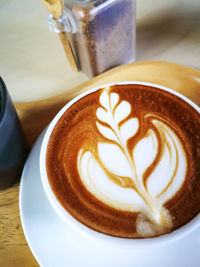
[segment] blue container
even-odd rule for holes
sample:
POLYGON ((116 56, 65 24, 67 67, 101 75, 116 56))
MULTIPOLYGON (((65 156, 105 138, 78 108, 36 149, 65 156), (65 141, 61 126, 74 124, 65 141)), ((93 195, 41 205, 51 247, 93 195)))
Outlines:
POLYGON ((9 95, 6 87, 1 77, 0 79, 0 96, 1 100, 0 115, 0 189, 4 189, 10 186, 20 178, 24 163, 27 155, 28 149, 24 134, 21 127, 18 117, 13 104, 9 95))

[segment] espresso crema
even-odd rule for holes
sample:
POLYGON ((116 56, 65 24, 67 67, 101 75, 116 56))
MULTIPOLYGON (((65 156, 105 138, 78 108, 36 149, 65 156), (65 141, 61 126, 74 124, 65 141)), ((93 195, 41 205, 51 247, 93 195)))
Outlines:
POLYGON ((48 178, 52 189, 59 202, 75 219, 94 230, 117 237, 136 238, 153 237, 168 233, 184 225, 200 212, 200 116, 198 112, 182 99, 166 91, 143 85, 116 85, 98 90, 87 95, 75 102, 60 118, 51 135, 47 149, 46 166, 48 178))

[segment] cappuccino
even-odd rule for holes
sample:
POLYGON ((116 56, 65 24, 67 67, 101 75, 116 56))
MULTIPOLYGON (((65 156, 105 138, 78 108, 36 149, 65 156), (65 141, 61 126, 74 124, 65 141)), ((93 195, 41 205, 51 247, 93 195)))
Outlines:
POLYGON ((47 148, 46 161, 47 174, 51 188, 61 205, 77 220, 88 227, 102 233, 118 237, 135 238, 155 237, 171 232, 187 223, 200 212, 200 117, 199 112, 181 98, 169 92, 151 86, 135 84, 128 85, 115 85, 106 87, 93 92, 81 98, 69 107, 61 117, 52 131, 47 148))

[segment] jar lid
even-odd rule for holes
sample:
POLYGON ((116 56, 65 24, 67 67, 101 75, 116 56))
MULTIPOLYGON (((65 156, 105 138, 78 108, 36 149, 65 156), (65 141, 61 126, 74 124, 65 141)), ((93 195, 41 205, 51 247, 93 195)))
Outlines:
POLYGON ((63 8, 63 12, 60 18, 56 20, 55 20, 51 14, 49 14, 47 20, 49 29, 53 32, 59 33, 60 32, 67 32, 76 33, 77 31, 77 24, 76 19, 72 11, 68 8, 64 6, 63 8))

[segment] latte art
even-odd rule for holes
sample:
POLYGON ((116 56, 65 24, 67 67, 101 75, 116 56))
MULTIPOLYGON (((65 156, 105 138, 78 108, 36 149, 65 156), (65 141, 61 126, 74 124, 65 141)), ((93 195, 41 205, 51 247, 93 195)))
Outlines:
POLYGON ((175 132, 174 127, 164 119, 152 114, 147 114, 142 118, 131 117, 131 105, 125 101, 119 102, 119 95, 115 93, 110 93, 110 88, 105 88, 100 97, 100 101, 101 107, 96 111, 97 120, 96 124, 99 131, 107 140, 107 142, 97 142, 96 148, 89 146, 88 148, 80 149, 78 157, 78 168, 81 180, 87 189, 96 197, 107 205, 117 209, 133 212, 142 212, 152 221, 160 226, 159 230, 164 231, 172 225, 170 216, 162 205, 174 195, 179 190, 185 179, 187 166, 186 158, 186 154, 180 138, 175 132), (143 133, 135 138, 139 131, 143 133), (95 153, 90 152, 95 150, 95 153))
POLYGON ((51 135, 47 149, 46 164, 48 178, 52 189, 61 205, 76 219, 87 226, 97 231, 114 236, 132 238, 155 237, 172 231, 185 224, 200 212, 200 171, 199 167, 200 159, 200 117, 198 112, 187 103, 172 94, 153 87, 134 85, 118 85, 104 88, 93 92, 80 99, 68 108, 57 123, 51 135))

